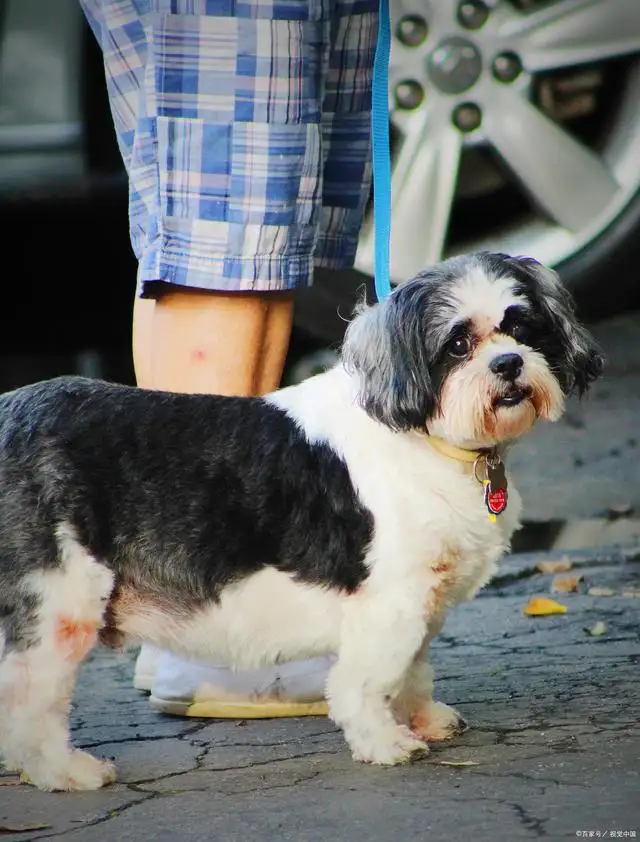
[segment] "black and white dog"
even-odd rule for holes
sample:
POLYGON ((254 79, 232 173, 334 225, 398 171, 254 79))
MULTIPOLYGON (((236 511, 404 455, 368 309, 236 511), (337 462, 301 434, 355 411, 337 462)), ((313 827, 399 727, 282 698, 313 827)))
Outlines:
POLYGON ((8 769, 22 769, 35 785, 46 790, 94 789, 114 779, 113 765, 69 746, 68 712, 79 663, 98 639, 113 646, 143 641, 186 654, 248 668, 325 653, 338 653, 326 687, 331 717, 342 727, 354 758, 378 764, 398 764, 465 726, 455 710, 433 700, 427 646, 442 624, 446 608, 473 595, 491 577, 517 526, 521 505, 514 488, 507 489, 502 460, 509 444, 531 428, 537 418, 557 420, 569 392, 582 393, 601 371, 602 361, 587 332, 574 319, 570 298, 553 273, 531 259, 486 253, 448 260, 396 289, 387 300, 359 312, 348 327, 341 362, 330 371, 262 399, 168 394, 67 377, 22 388, 0 397, 0 752, 8 769))

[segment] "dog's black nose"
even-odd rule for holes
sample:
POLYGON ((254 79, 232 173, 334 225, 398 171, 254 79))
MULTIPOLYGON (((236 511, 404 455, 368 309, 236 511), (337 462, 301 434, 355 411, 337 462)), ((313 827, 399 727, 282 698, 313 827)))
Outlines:
POLYGON ((504 353, 497 356, 490 362, 489 367, 492 372, 506 380, 514 381, 518 377, 522 370, 523 364, 523 359, 518 353, 504 353))

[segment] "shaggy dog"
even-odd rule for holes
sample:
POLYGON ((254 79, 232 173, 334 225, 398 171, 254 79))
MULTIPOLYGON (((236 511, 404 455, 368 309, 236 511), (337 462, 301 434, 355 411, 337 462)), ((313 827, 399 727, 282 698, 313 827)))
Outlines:
POLYGON ((395 289, 387 299, 358 313, 348 327, 340 363, 333 370, 260 399, 155 392, 77 378, 62 378, 21 388, 0 397, 0 752, 8 769, 20 769, 43 790, 94 789, 115 779, 113 765, 69 745, 68 713, 79 664, 98 639, 113 646, 144 641, 186 655, 250 668, 325 653, 338 653, 326 686, 331 718, 340 725, 356 760, 394 765, 426 751, 426 741, 444 739, 466 725, 454 709, 433 700, 428 648, 449 607, 472 596, 491 577, 518 524, 521 502, 503 467, 508 447, 539 419, 557 420, 569 392, 582 393, 600 373, 603 362, 586 331, 576 322, 569 296, 554 274, 531 259, 485 253, 448 260, 395 289))

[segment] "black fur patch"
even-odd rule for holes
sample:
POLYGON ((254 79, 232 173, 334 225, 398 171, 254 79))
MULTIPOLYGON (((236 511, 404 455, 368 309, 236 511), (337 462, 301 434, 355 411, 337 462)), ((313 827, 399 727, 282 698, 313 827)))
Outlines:
POLYGON ((497 277, 512 276, 515 280, 514 291, 526 297, 532 308, 532 313, 529 317, 530 339, 526 344, 543 354, 551 370, 557 378, 564 393, 568 395, 574 392, 581 397, 602 373, 604 365, 604 356, 591 335, 575 318, 575 303, 569 291, 559 282, 552 285, 543 280, 544 267, 534 259, 526 257, 513 257, 502 254, 480 254, 484 263, 497 277))
POLYGON ((0 581, 2 585, 2 593, 0 593, 0 625, 6 649, 24 650, 40 642, 36 634, 36 627, 35 622, 40 605, 40 600, 33 594, 21 594, 14 581, 13 587, 6 583, 3 577, 0 581))
POLYGON ((16 390, 0 398, 0 575, 6 583, 31 571, 57 565, 54 528, 63 521, 75 526, 80 543, 115 572, 118 580, 192 604, 218 599, 224 586, 269 566, 291 573, 297 580, 353 592, 369 574, 363 560, 373 533, 373 517, 357 498, 344 462, 326 444, 311 444, 287 413, 260 399, 178 395, 147 391, 78 378, 61 378, 16 390))

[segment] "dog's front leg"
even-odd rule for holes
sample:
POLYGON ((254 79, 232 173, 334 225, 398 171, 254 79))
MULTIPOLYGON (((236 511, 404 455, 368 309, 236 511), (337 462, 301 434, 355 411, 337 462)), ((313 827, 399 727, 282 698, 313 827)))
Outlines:
POLYGON ((367 588, 349 598, 345 607, 337 662, 330 672, 327 683, 327 693, 331 718, 342 728, 355 760, 393 766, 427 753, 427 746, 405 726, 396 722, 391 703, 405 685, 407 674, 424 639, 426 628, 420 599, 405 586, 396 590, 367 588))
POLYGON ((442 628, 444 618, 437 618, 429 623, 427 635, 410 668, 407 673, 404 686, 394 701, 394 707, 398 720, 408 726, 414 734, 429 742, 435 742, 449 739, 467 730, 468 724, 455 708, 433 699, 434 672, 428 660, 430 642, 442 628))

